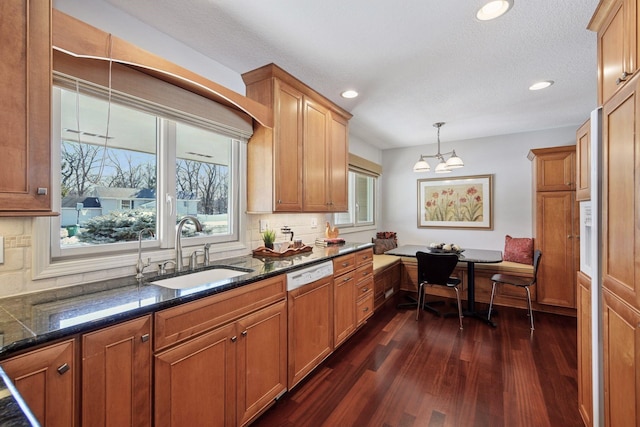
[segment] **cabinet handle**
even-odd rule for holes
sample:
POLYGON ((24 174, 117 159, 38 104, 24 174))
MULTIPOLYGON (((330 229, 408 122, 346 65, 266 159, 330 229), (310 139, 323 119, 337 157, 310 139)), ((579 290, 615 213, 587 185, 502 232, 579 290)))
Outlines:
POLYGON ((570 239, 574 236, 571 235, 568 235, 567 238, 570 239))
POLYGON ((344 279, 343 277, 343 282, 347 282, 353 279, 351 278, 353 277, 345 277, 344 279))
POLYGON ((237 340, 237 336, 234 336, 230 338, 231 342, 234 342, 234 344, 237 340))
POLYGON ((627 80, 627 76, 628 78, 631 74, 624 71, 621 75, 616 81, 616 85, 618 85, 627 80))
POLYGON ((241 335, 244 336, 242 337, 247 336, 248 331, 246 330, 245 330, 241 332, 241 335))
POLYGON ((37 187, 37 195, 47 195, 48 193, 48 188, 39 187, 38 189, 37 187))
POLYGON ((149 341, 150 336, 149 334, 145 334, 141 336, 141 342, 145 343, 145 342, 149 341))
POLYGON ((363 287, 362 292, 365 293, 369 291, 369 288, 364 288, 363 287))
POLYGON ((344 267, 346 267, 350 265, 349 262, 343 262, 342 265, 344 267))
POLYGON ((365 313, 369 311, 369 307, 365 307, 363 310, 364 313, 365 311, 365 313))
POLYGON ((282 204, 282 200, 280 199, 278 199, 277 202, 278 204, 282 204))
POLYGON ((62 375, 67 372, 67 371, 71 369, 67 363, 64 363, 64 364, 57 368, 57 372, 61 375, 62 375))

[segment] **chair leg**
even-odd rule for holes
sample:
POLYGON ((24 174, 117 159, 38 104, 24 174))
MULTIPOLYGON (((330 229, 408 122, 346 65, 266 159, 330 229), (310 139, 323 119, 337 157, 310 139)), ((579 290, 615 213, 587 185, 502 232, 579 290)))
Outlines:
POLYGON ((534 329, 534 322, 533 317, 532 306, 529 288, 527 287, 525 287, 525 289, 527 293, 528 305, 531 327, 532 332, 534 329))
POLYGON ((458 312, 459 316, 460 328, 461 331, 463 328, 463 317, 461 303, 461 299, 458 287, 454 287, 454 288, 456 292, 457 302, 458 312))
POLYGON ((419 320, 419 315, 421 311, 423 303, 425 298, 424 293, 424 284, 423 282, 419 284, 418 289, 418 300, 416 312, 416 320, 419 320))
POLYGON ((491 295, 490 302, 487 319, 490 320, 494 298, 496 286, 496 282, 493 282, 492 285, 492 290, 491 295))

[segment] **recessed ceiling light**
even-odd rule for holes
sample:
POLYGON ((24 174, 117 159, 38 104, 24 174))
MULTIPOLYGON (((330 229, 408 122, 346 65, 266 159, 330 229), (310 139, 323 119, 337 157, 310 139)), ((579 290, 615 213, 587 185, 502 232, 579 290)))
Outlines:
POLYGON ((514 0, 492 0, 487 2, 483 7, 479 9, 476 15, 477 19, 482 21, 491 20, 499 17, 506 13, 513 5, 514 0))
POLYGON ((542 81, 535 83, 529 87, 529 90, 533 90, 532 91, 544 89, 554 84, 554 81, 548 80, 546 81, 542 81))
POLYGON ((348 99, 357 97, 358 96, 358 92, 354 90, 347 90, 343 92, 342 91, 341 96, 344 98, 348 98, 348 99))

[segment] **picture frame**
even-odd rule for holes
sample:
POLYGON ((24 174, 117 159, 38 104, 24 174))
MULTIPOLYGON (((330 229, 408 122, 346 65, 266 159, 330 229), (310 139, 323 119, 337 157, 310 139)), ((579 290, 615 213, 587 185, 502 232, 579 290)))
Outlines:
POLYGON ((492 230, 493 226, 492 208, 493 198, 493 175, 477 175, 469 176, 423 179, 417 181, 418 193, 417 204, 418 228, 462 228, 492 230))

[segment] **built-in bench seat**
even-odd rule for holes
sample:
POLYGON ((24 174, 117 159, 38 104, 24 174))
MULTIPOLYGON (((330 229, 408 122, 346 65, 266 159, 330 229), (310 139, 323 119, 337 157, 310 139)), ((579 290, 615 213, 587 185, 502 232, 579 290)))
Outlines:
POLYGON ((380 254, 373 254, 373 261, 374 283, 374 310, 381 306, 386 300, 399 290, 400 286, 401 270, 401 257, 392 255, 380 254))
MULTIPOLYGON (((475 269, 476 273, 480 271, 488 271, 492 274, 498 273, 505 274, 527 275, 533 278, 533 265, 524 264, 508 261, 503 261, 499 263, 483 264, 475 264, 475 269)), ((459 263, 457 268, 466 268, 466 263, 459 263)))

